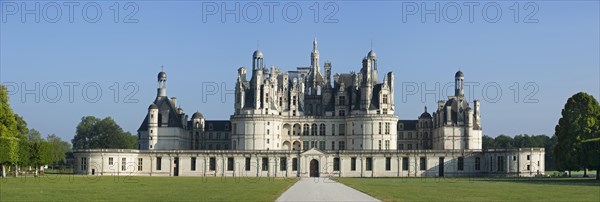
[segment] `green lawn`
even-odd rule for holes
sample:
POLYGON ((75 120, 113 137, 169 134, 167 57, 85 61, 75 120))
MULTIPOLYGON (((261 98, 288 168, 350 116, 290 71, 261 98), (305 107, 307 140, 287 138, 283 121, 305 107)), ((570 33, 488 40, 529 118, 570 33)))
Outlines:
POLYGON ((533 179, 497 178, 338 178, 337 181, 384 201, 593 201, 597 202, 600 201, 600 182, 593 179, 567 179, 563 178, 559 179, 547 178, 542 179, 538 178, 533 179))
POLYGON ((227 178, 211 177, 207 178, 195 177, 113 177, 106 176, 102 177, 65 175, 46 175, 42 177, 36 178, 30 176, 24 177, 0 179, 0 201, 14 201, 18 200, 39 201, 87 201, 91 200, 146 201, 255 201, 273 201, 296 182, 296 178, 227 178))

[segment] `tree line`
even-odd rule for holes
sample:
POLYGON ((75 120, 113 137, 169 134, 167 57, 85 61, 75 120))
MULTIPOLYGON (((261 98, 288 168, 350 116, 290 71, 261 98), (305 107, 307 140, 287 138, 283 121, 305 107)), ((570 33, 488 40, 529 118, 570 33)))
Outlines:
POLYGON ((89 149, 108 148, 131 149, 136 148, 137 137, 123 130, 113 119, 109 117, 102 119, 91 116, 83 117, 77 127, 76 134, 72 140, 73 146, 68 142, 63 140, 58 136, 54 134, 50 134, 45 138, 42 137, 41 133, 33 128, 29 129, 24 118, 13 112, 8 102, 9 99, 7 90, 4 86, 0 85, 0 156, 1 176, 6 177, 7 171, 14 171, 14 175, 17 176, 22 167, 27 167, 31 166, 35 167, 35 173, 37 176, 40 166, 53 164, 60 165, 65 165, 67 162, 67 154, 71 153, 73 149, 89 149))
POLYGON ((71 151, 71 145, 54 134, 50 134, 46 138, 42 138, 40 132, 34 129, 29 129, 25 120, 17 114, 14 114, 8 102, 8 96, 6 88, 0 84, 0 157, 1 173, 2 177, 6 177, 7 168, 14 171, 15 176, 18 176, 19 167, 30 166, 34 166, 37 175, 38 170, 41 165, 47 165, 53 163, 66 163, 66 154, 71 151))

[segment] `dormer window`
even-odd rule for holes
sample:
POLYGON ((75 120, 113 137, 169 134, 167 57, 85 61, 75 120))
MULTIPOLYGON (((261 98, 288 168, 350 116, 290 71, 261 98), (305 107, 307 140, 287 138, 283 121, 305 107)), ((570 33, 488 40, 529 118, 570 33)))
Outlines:
POLYGON ((387 94, 383 94, 382 98, 383 104, 388 104, 388 95, 387 94))
POLYGON ((345 96, 339 96, 339 105, 345 105, 346 101, 345 100, 345 96))
POLYGON ((213 124, 211 124, 213 123, 209 124, 209 130, 213 130, 214 128, 213 124))

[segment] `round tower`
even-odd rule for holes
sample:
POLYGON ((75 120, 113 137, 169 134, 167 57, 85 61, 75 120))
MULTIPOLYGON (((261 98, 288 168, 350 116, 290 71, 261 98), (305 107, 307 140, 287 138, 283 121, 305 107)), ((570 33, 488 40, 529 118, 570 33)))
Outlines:
POLYGON ((463 72, 459 70, 455 75, 455 96, 464 96, 464 76, 463 72))
POLYGON ((148 149, 150 150, 154 150, 158 139, 157 137, 158 135, 158 116, 159 118, 158 111, 158 106, 155 104, 151 104, 148 109, 148 149))
POLYGON ((158 75, 158 82, 157 97, 166 97, 166 86, 167 76, 165 72, 163 71, 161 71, 158 75))

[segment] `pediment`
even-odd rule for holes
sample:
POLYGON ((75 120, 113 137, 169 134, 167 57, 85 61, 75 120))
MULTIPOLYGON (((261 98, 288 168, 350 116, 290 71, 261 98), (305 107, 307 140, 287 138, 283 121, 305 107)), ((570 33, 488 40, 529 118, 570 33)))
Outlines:
POLYGON ((315 148, 313 148, 311 149, 306 151, 301 154, 303 155, 321 155, 325 154, 321 151, 315 148))

